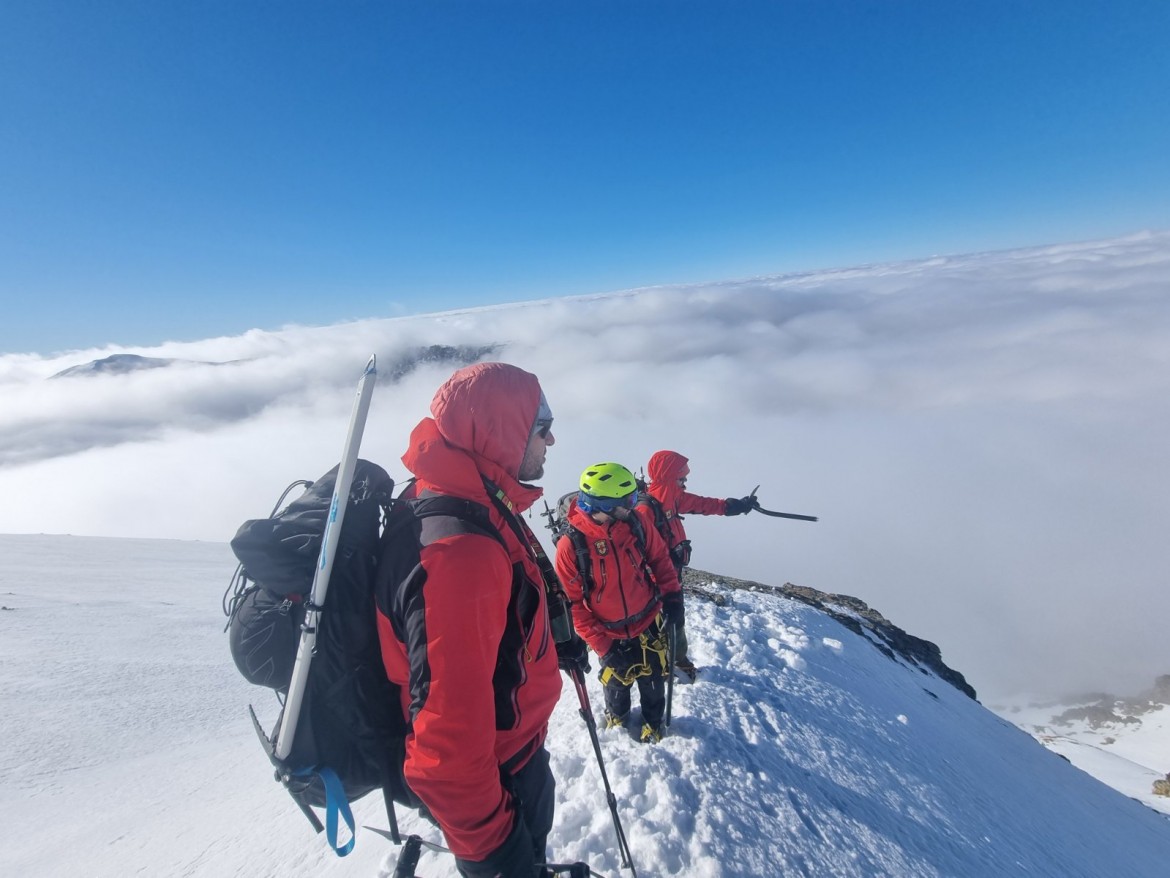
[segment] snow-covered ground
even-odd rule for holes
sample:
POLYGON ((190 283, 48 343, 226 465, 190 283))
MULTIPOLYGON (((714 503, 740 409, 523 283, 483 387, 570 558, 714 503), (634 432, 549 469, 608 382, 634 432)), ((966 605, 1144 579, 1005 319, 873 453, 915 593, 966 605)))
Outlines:
MULTIPOLYGON (((1170 820, 1091 778, 937 678, 884 657, 870 642, 803 604, 776 597, 735 592, 726 608, 691 598, 687 619, 702 677, 694 687, 677 687, 672 734, 656 747, 640 746, 626 732, 602 732, 602 747, 639 876, 723 876, 1163 876, 1170 861, 1170 820)), ((338 860, 273 780, 245 713, 250 701, 271 721, 276 700, 239 679, 229 656, 218 603, 234 564, 226 544, 27 535, 0 537, 0 667, 0 825, 5 827, 0 874, 16 876, 389 876, 397 859, 392 844, 360 828, 354 854, 338 860)), ((621 873, 599 774, 570 686, 553 718, 550 739, 559 808, 550 844, 558 861, 585 860, 607 877, 621 873)), ((454 875, 451 858, 427 852, 417 872, 422 876, 454 875)), ((356 805, 359 823, 385 827, 381 803, 372 797, 356 805)), ((403 829, 437 840, 430 826, 403 812, 403 829)), ((600 685, 590 679, 594 710, 600 712, 600 685)))
POLYGON ((1154 781, 1165 778, 1170 770, 1170 707, 1162 704, 1151 704, 1148 710, 1128 712, 1123 709, 1118 712, 1118 721, 1099 724, 1082 719, 1060 718, 1061 714, 1082 705, 1071 704, 1036 704, 995 708, 999 713, 1033 736, 1045 746, 1069 759, 1073 764, 1120 792, 1170 816, 1170 798, 1152 793, 1154 781))

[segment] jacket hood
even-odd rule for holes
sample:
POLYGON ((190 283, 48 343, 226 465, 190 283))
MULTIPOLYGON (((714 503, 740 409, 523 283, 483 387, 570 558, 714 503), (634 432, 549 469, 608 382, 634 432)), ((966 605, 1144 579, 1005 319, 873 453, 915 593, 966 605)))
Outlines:
POLYGON ((607 526, 598 523, 577 506, 577 501, 575 497, 570 501, 565 518, 569 524, 590 538, 602 538, 606 535, 607 526))
POLYGON ((648 461, 646 469, 648 477, 652 483, 674 483, 687 468, 689 459, 679 453, 668 450, 661 450, 653 454, 648 461))
POLYGON ((456 371, 437 391, 431 403, 431 412, 440 435, 449 445, 470 453, 478 459, 493 463, 513 479, 517 479, 541 400, 541 389, 536 376, 513 365, 498 362, 477 364, 456 371))
POLYGON ((443 494, 476 501, 490 508, 492 504, 483 483, 484 475, 503 491, 518 513, 525 511, 543 495, 542 488, 520 483, 498 465, 473 453, 454 447, 442 436, 434 419, 424 418, 412 431, 409 447, 401 458, 406 468, 418 478, 417 490, 428 489, 443 494))

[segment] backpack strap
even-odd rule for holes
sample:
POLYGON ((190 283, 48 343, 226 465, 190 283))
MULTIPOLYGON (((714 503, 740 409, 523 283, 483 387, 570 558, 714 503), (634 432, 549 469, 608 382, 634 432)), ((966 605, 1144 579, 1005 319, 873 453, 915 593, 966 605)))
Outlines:
POLYGON ((644 505, 652 509, 656 529, 662 537, 667 546, 672 562, 681 575, 681 569, 689 565, 690 557, 690 540, 684 540, 674 543, 671 525, 661 501, 647 491, 642 491, 639 496, 638 505, 644 505))
POLYGON ((581 531, 570 525, 565 534, 570 539, 576 556, 578 571, 581 581, 584 603, 589 607, 591 594, 595 585, 592 570, 592 558, 589 548, 587 539, 581 531))
POLYGON ((664 508, 660 500, 647 491, 643 491, 639 495, 638 505, 648 506, 652 510, 654 517, 655 527, 670 549, 672 536, 669 520, 666 516, 664 508))
POLYGON ((474 501, 451 496, 426 492, 410 502, 414 517, 420 521, 420 546, 426 546, 446 537, 466 533, 475 533, 490 537, 507 549, 502 536, 492 523, 487 507, 474 501))
POLYGON ((646 540, 644 528, 640 519, 631 510, 631 513, 626 521, 634 537, 637 549, 644 559, 646 553, 646 540))
POLYGON ((550 560, 536 537, 514 510, 513 505, 504 492, 490 480, 486 476, 482 476, 482 481, 493 504, 518 539, 521 545, 525 547, 540 572, 546 592, 550 594, 559 594, 562 590, 560 581, 550 560))
POLYGON ((634 537, 647 583, 651 586, 655 598, 661 599, 661 593, 649 562, 647 552, 645 531, 641 521, 637 515, 631 511, 627 523, 634 537))

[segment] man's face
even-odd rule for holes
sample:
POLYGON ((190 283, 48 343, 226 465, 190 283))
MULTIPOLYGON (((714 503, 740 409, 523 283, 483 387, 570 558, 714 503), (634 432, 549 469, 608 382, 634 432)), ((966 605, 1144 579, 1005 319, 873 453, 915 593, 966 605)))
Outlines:
POLYGON ((686 468, 680 475, 677 480, 677 484, 680 489, 685 489, 687 481, 687 477, 689 476, 689 468, 686 468))
POLYGON ((519 472, 519 482, 531 482, 541 478, 544 472, 544 464, 546 459, 547 447, 555 444, 555 438, 551 431, 551 424, 546 428, 540 429, 533 433, 528 442, 519 472))

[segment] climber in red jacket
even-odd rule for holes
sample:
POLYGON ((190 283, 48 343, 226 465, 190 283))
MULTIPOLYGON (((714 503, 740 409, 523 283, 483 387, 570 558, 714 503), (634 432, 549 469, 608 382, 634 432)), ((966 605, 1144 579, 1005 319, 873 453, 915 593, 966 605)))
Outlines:
POLYGON ((662 738, 665 707, 665 675, 668 669, 666 626, 683 623, 683 604, 678 579, 665 544, 657 532, 647 510, 637 506, 638 492, 634 474, 618 463, 600 463, 587 468, 581 476, 579 493, 569 506, 567 535, 557 541, 555 568, 571 604, 575 629, 600 658, 606 706, 606 728, 625 725, 630 715, 632 685, 638 685, 642 713, 641 740, 652 744, 662 738))
POLYGON ((558 657, 550 631, 544 581, 532 547, 538 544, 520 515, 543 494, 529 482, 542 476, 547 447, 554 445, 551 412, 535 376, 507 363, 484 363, 458 370, 437 392, 431 404, 431 416, 415 427, 402 461, 417 478, 413 491, 416 497, 444 496, 470 501, 486 513, 499 537, 464 530, 421 542, 421 575, 411 576, 391 602, 379 603, 378 626, 384 664, 390 679, 401 687, 403 710, 413 726, 406 740, 405 779, 441 827, 461 874, 470 878, 531 875, 545 859, 546 838, 554 820, 555 786, 544 745, 549 719, 561 692, 558 657))
MULTIPOLYGON (((683 569, 690 563, 691 548, 681 516, 687 514, 735 516, 748 513, 754 505, 752 497, 720 499, 693 494, 686 491, 687 478, 690 472, 687 458, 675 451, 661 450, 654 453, 647 463, 646 472, 649 479, 643 504, 649 508, 656 528, 667 542, 672 561, 681 583, 683 569)), ((684 628, 679 626, 676 667, 693 682, 699 672, 689 657, 689 647, 684 628)))

